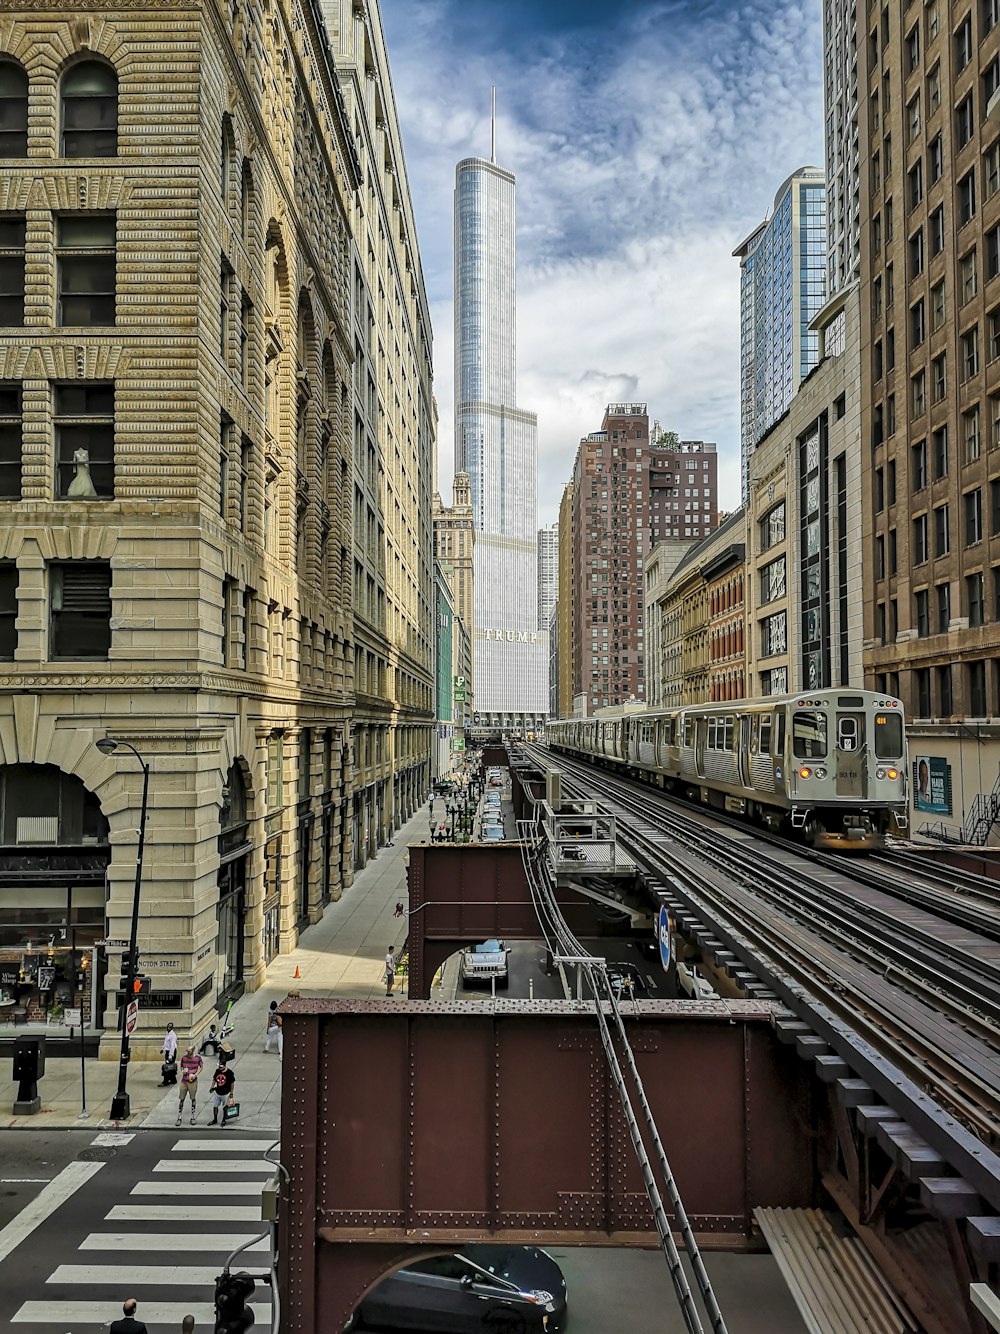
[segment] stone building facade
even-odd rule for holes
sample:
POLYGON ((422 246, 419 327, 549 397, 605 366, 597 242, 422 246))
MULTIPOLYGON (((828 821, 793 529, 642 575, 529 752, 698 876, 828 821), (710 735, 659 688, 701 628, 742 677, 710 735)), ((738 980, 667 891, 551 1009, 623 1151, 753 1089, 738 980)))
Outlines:
MULTIPOLYGON (((367 101, 349 110, 314 0, 159 0, 155 7, 87 0, 73 6, 0 0, 0 87, 15 109, 0 140, 0 226, 6 230, 0 297, 0 659, 0 986, 37 1018, 79 1002, 113 1049, 120 954, 94 942, 128 937, 143 775, 130 750, 102 755, 93 744, 107 734, 133 746, 151 770, 137 945, 153 991, 141 1015, 137 1047, 154 1051, 167 1018, 184 1034, 201 1032, 220 1001, 261 984, 269 958, 288 949, 427 790, 432 720, 430 334, 410 209, 393 208, 403 174, 397 140, 377 123, 395 124, 383 51, 359 76, 367 101)), ((349 46, 339 44, 348 88, 349 46)))

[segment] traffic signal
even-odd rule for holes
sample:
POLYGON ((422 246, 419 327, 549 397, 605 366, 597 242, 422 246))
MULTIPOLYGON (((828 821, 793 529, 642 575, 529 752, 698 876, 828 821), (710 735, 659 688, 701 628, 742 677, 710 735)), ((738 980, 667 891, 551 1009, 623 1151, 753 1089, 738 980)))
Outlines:
POLYGON ((215 1334, 241 1334, 254 1324, 254 1313, 247 1302, 255 1287, 254 1279, 244 1271, 232 1274, 227 1270, 217 1278, 215 1292, 215 1334))
POLYGON ((149 975, 139 975, 133 978, 132 985, 132 995, 130 999, 135 999, 141 996, 149 995, 151 990, 151 981, 149 975))

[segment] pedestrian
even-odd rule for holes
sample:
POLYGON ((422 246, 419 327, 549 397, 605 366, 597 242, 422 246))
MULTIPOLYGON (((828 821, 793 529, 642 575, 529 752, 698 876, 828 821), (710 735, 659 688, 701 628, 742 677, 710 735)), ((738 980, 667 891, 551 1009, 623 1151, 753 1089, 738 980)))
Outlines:
POLYGON ((176 1060, 177 1046, 177 1036, 172 1022, 167 1022, 166 1031, 161 1051, 167 1061, 172 1062, 176 1060))
POLYGON ((235 1085, 235 1076, 224 1060, 220 1058, 218 1066, 213 1076, 212 1083, 211 1104, 213 1111, 210 1125, 221 1124, 222 1129, 226 1126, 225 1108, 233 1099, 233 1092, 235 1085))
POLYGON ((190 1123, 195 1125, 196 1117, 196 1106, 198 1083, 198 1078, 204 1064, 202 1057, 196 1053, 193 1045, 188 1045, 181 1060, 181 1080, 176 1125, 180 1126, 184 1107, 185 1099, 189 1097, 191 1105, 190 1123))
POLYGON ((148 1334, 146 1324, 135 1318, 137 1303, 133 1297, 123 1302, 123 1317, 113 1321, 110 1327, 109 1334, 148 1334))
POLYGON ((271 1001, 267 1015, 264 1051, 269 1052, 272 1039, 276 1036, 279 1058, 283 1055, 282 1017, 277 1013, 278 1001, 271 1001))
POLYGON ((386 954, 384 963, 385 968, 386 997, 390 997, 393 993, 395 976, 395 960, 394 947, 390 945, 386 954))
POLYGON ((181 1329, 181 1334, 194 1334, 195 1326, 195 1318, 192 1313, 184 1316, 181 1329))
POLYGON ((215 1023, 211 1023, 208 1033, 201 1043, 199 1050, 201 1055, 217 1055, 221 1045, 221 1040, 215 1023))

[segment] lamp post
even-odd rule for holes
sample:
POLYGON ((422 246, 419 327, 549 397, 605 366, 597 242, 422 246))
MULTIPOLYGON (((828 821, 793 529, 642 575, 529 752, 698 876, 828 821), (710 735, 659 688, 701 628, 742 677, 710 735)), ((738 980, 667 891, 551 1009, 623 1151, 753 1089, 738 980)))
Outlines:
POLYGON ((129 949, 126 959, 125 1003, 122 1008, 122 1037, 117 1092, 113 1095, 109 1119, 118 1121, 127 1119, 130 1114, 130 1099, 126 1090, 127 1070, 130 1059, 130 1044, 126 1021, 127 1005, 131 998, 138 969, 137 940, 139 905, 143 862, 150 767, 131 743, 106 736, 95 743, 102 754, 111 755, 121 748, 132 752, 138 761, 143 772, 143 781, 137 851, 129 949))

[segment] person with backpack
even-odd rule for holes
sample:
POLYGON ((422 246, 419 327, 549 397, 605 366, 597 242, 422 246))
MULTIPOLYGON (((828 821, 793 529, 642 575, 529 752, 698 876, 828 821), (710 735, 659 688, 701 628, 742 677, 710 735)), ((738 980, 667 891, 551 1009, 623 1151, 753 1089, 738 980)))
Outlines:
POLYGON ((277 1013, 278 1007, 278 1001, 272 1001, 269 1006, 266 1021, 264 1051, 269 1052, 272 1040, 276 1036, 279 1059, 283 1054, 282 1017, 277 1013))
POLYGON ((235 1076, 224 1060, 220 1059, 219 1064, 213 1076, 212 1082, 211 1105, 213 1110, 210 1125, 220 1124, 223 1129, 226 1124, 226 1107, 233 1099, 233 1092, 235 1085, 235 1076))

